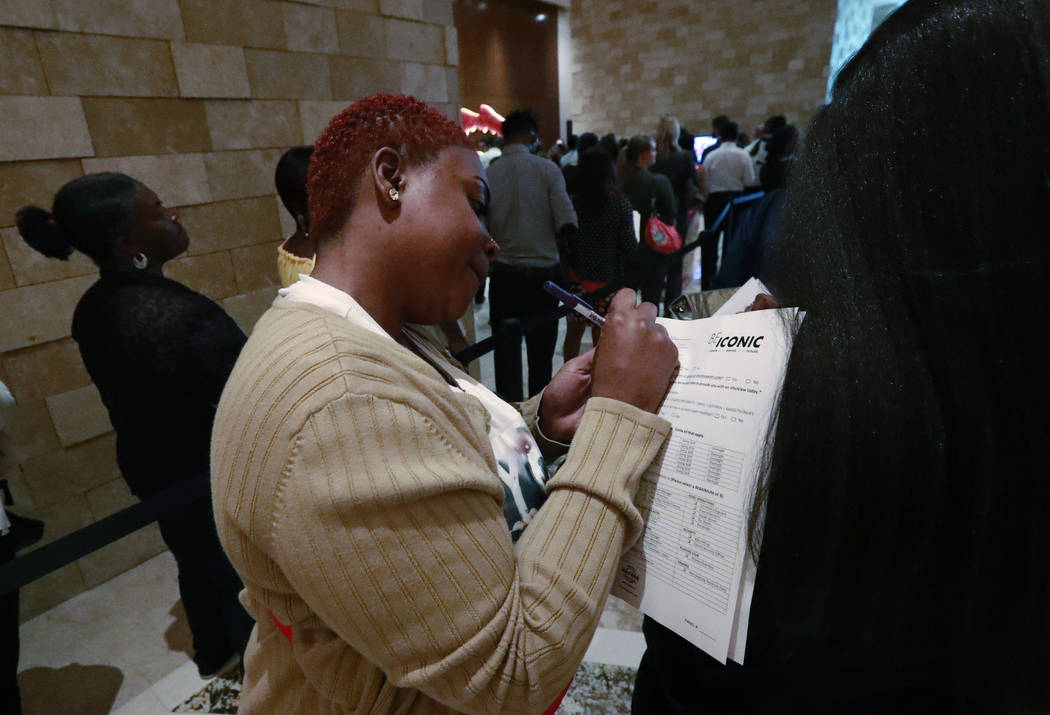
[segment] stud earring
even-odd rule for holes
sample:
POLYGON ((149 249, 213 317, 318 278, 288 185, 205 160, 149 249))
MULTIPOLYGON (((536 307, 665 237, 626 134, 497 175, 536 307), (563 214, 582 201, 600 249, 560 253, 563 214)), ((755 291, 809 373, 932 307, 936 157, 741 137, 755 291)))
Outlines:
POLYGON ((148 257, 144 253, 140 252, 132 258, 133 265, 137 269, 142 270, 147 268, 148 264, 148 257))
POLYGON ((397 202, 400 198, 400 193, 397 188, 392 186, 388 189, 388 194, 391 200, 397 202))

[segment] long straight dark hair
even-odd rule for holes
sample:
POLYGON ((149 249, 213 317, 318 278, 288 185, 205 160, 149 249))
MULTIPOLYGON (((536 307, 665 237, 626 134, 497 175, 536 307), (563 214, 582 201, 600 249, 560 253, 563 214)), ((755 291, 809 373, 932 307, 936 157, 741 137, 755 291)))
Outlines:
POLYGON ((781 638, 775 647, 782 661, 844 662, 864 670, 903 668, 940 674, 958 709, 1004 712, 1046 712, 1050 707, 1050 528, 1050 321, 1042 312, 1050 280, 1050 136, 1050 6, 1043 0, 911 0, 883 23, 837 78, 830 103, 815 118, 789 186, 782 243, 771 272, 781 302, 808 310, 788 368, 768 477, 761 483, 753 513, 767 509, 762 540, 756 597, 766 599, 781 638))

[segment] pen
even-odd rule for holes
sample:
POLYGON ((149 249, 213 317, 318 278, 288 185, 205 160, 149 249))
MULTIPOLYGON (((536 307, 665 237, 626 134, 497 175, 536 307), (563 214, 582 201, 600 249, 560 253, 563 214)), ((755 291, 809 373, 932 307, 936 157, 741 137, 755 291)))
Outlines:
POLYGON ((551 295, 570 307, 593 324, 600 328, 604 326, 605 319, 595 311, 592 307, 575 295, 570 293, 551 281, 547 281, 544 285, 544 290, 551 295))

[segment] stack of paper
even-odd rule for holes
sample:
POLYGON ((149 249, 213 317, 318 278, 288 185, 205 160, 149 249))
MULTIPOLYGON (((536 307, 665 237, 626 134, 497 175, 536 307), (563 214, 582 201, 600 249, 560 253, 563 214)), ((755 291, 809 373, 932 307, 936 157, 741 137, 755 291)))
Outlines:
POLYGON ((690 321, 660 320, 679 349, 680 371, 660 411, 672 424, 671 436, 642 479, 636 502, 647 522, 645 534, 622 559, 613 592, 723 663, 729 658, 742 664, 755 570, 747 548, 747 528, 755 484, 767 444, 794 335, 802 317, 796 308, 737 313, 748 307, 759 292, 769 292, 754 279, 744 286, 712 318, 690 321))

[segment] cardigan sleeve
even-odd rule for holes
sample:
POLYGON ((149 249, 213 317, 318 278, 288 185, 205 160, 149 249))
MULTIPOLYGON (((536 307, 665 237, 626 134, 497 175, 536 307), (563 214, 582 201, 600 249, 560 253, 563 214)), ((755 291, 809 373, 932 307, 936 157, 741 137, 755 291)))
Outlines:
POLYGON ((293 651, 302 670, 321 693, 348 708, 354 705, 355 685, 342 668, 359 654, 378 666, 398 687, 414 688, 457 710, 482 713, 543 711, 567 685, 581 661, 607 597, 621 552, 637 538, 644 524, 632 501, 640 478, 671 431, 666 420, 614 400, 592 398, 562 469, 548 485, 549 497, 516 546, 511 542, 502 511, 502 489, 485 454, 462 451, 463 440, 446 433, 417 407, 369 394, 347 394, 310 416, 297 438, 297 446, 278 494, 273 530, 274 559, 297 593, 346 646, 342 653, 333 653, 331 643, 315 647, 309 633, 296 634, 293 651))

